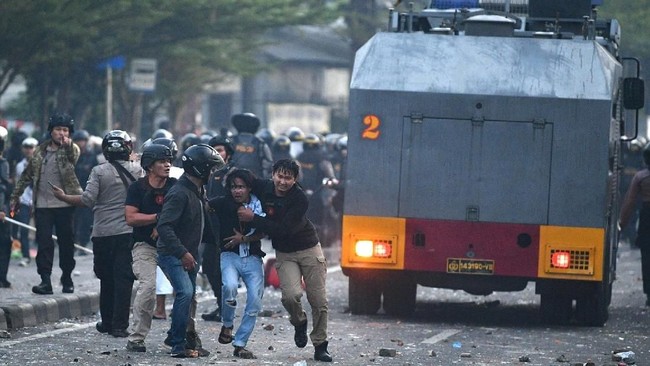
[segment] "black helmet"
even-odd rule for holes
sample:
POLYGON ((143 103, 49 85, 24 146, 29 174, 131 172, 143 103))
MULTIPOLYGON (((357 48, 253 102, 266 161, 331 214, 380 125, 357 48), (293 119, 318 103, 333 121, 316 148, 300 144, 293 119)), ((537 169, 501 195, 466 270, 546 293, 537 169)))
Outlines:
POLYGON ((224 166, 225 164, 223 160, 216 150, 208 145, 204 144, 198 144, 189 147, 188 149, 183 152, 182 158, 182 165, 185 172, 190 175, 199 178, 204 181, 207 181, 211 172, 214 167, 220 168, 224 166))
POLYGON ((282 135, 277 137, 273 143, 273 151, 289 151, 290 149, 291 144, 291 140, 286 136, 282 135))
POLYGON ((151 139, 154 140, 158 138, 166 138, 171 139, 173 138, 173 134, 169 131, 165 129, 161 128, 153 132, 151 139))
POLYGON ((114 130, 107 133, 104 137, 102 143, 102 152, 108 161, 119 160, 129 160, 129 157, 132 152, 133 148, 131 137, 125 131, 119 130, 114 130))
POLYGON ((87 130, 82 129, 81 130, 75 131, 72 135, 72 140, 74 141, 78 141, 83 140, 88 141, 90 136, 90 135, 87 130))
POLYGON ((271 146, 274 140, 276 139, 277 135, 273 130, 266 128, 261 128, 255 135, 259 138, 263 140, 269 146, 271 146))
POLYGON ((173 158, 171 150, 166 146, 159 144, 151 143, 144 147, 141 157, 141 167, 146 171, 148 171, 148 168, 155 162, 159 160, 167 160, 171 161, 173 158))
POLYGON ((72 134, 74 133, 74 121, 70 115, 63 113, 56 113, 49 118, 48 125, 48 131, 50 134, 55 127, 66 127, 69 129, 69 133, 72 134))
POLYGON ((165 138, 157 138, 152 140, 152 143, 165 146, 170 149, 170 150, 172 154, 174 160, 175 159, 178 152, 178 148, 177 145, 173 139, 165 138))
POLYGON ((260 120, 255 114, 251 113, 244 113, 240 114, 236 114, 231 117, 231 121, 232 125, 236 128, 239 133, 249 133, 254 134, 258 129, 260 125, 260 120))
POLYGON ((212 137, 209 142, 208 145, 209 145, 214 148, 214 147, 219 146, 224 146, 228 155, 228 156, 232 156, 234 153, 234 149, 232 145, 232 141, 229 138, 218 135, 212 137))
POLYGON ((186 133, 182 138, 180 144, 181 142, 181 148, 183 151, 187 149, 191 146, 201 143, 200 139, 196 134, 192 133, 186 133))
POLYGON ((285 133, 288 138, 293 142, 298 141, 302 141, 305 137, 305 135, 303 131, 298 127, 290 127, 285 133))
POLYGON ((317 149, 321 147, 322 141, 320 137, 316 134, 311 133, 311 134, 306 135, 304 139, 303 140, 303 149, 306 150, 313 150, 317 149))

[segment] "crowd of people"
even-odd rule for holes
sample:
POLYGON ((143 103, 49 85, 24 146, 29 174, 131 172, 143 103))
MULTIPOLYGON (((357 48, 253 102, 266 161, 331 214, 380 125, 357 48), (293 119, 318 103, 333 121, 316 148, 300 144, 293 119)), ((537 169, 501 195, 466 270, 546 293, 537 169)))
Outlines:
POLYGON ((339 182, 344 180, 347 137, 332 133, 326 137, 292 128, 280 135, 267 128, 260 129, 260 119, 252 113, 232 115, 231 122, 236 131, 187 133, 177 143, 169 131, 160 128, 138 149, 128 132, 118 130, 108 131, 101 140, 101 146, 92 143, 93 137, 85 130, 75 130, 74 118, 64 113, 50 116, 47 136, 40 141, 16 130, 10 140, 7 129, 0 127, 0 153, 11 140, 6 157, 0 157, 0 221, 0 288, 12 288, 7 278, 12 248, 21 243, 19 266, 31 266, 31 247, 36 249, 35 264, 41 283, 33 285, 32 292, 39 295, 52 295, 56 287, 52 282, 55 248, 58 248, 61 292, 73 294, 75 289, 71 274, 75 267, 75 256, 93 253, 93 271, 100 281, 99 296, 101 320, 95 325, 98 332, 126 339, 126 350, 146 353, 146 338, 151 329, 153 319, 166 319, 165 296, 173 296, 170 327, 164 342, 174 358, 206 357, 211 353, 202 346, 196 323, 196 277, 201 273, 209 282, 216 299, 214 309, 201 315, 204 320, 222 322, 218 342, 233 345, 233 356, 246 359, 257 358, 246 346, 254 330, 264 291, 264 273, 262 239, 269 238, 276 255, 276 267, 282 294, 281 301, 294 328, 294 343, 303 349, 311 338, 315 360, 329 362, 327 327, 326 262, 322 247, 335 241, 343 194, 339 182), (240 282, 247 288, 246 301, 241 319, 235 332, 235 313, 238 307, 238 289, 240 282), (312 330, 308 335, 308 320, 301 301, 304 290, 311 308, 312 330), (131 294, 137 279, 137 290, 131 307, 131 294), (26 228, 33 223, 35 236, 26 228), (10 225, 13 220, 26 225, 10 225))

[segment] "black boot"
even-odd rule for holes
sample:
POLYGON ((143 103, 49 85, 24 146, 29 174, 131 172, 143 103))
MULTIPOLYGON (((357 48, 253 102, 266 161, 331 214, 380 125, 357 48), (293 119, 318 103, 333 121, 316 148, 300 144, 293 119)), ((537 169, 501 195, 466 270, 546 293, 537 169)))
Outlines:
POLYGON ((327 349, 328 345, 327 341, 315 346, 315 348, 314 359, 318 361, 327 362, 332 362, 332 358, 327 349))
POLYGON ((294 335, 294 341, 297 347, 302 348, 304 348, 307 344, 308 340, 307 333, 307 320, 305 320, 303 324, 294 327, 295 332, 294 335))
POLYGON ((42 276, 41 274, 41 280, 42 280, 40 284, 36 286, 33 286, 32 291, 33 293, 38 294, 44 295, 49 294, 53 294, 52 286, 51 283, 50 276, 48 273, 47 275, 43 274, 42 276))
POLYGON ((61 278, 62 290, 63 293, 74 293, 74 285, 70 274, 63 274, 61 278))
POLYGON ((221 321, 220 308, 217 307, 216 309, 211 312, 202 314, 201 316, 203 320, 208 321, 212 321, 219 322, 221 321))

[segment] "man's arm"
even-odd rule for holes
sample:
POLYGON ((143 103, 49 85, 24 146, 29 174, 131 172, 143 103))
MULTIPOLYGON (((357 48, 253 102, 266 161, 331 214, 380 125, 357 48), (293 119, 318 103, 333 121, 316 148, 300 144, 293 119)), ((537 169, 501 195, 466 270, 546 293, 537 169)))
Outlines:
POLYGON ((159 216, 158 223, 156 228, 159 235, 158 243, 158 247, 164 249, 164 251, 180 259, 185 255, 188 251, 177 236, 174 230, 175 225, 179 223, 183 214, 187 202, 177 191, 176 194, 169 194, 165 197, 166 201, 159 216))

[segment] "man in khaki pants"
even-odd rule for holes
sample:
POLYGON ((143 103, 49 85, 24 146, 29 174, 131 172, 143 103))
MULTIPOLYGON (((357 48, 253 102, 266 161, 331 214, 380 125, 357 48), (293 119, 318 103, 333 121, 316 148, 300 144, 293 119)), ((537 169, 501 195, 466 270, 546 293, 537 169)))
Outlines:
POLYGON ((241 207, 238 212, 239 221, 248 223, 271 237, 273 247, 276 251, 276 265, 282 293, 282 304, 290 315, 290 322, 295 327, 294 341, 297 347, 302 348, 307 345, 307 318, 301 303, 302 294, 301 279, 304 279, 307 297, 312 309, 313 328, 310 337, 315 348, 314 359, 320 361, 331 362, 332 358, 328 351, 327 329, 328 315, 328 304, 326 294, 326 262, 315 227, 306 217, 308 198, 296 182, 299 172, 299 165, 291 159, 278 160, 273 166, 272 180, 256 179, 253 184, 253 192, 262 202, 265 217, 254 214, 250 208, 241 207))
POLYGON ((176 183, 176 179, 169 177, 173 156, 171 150, 164 145, 150 144, 143 149, 140 164, 146 172, 146 176, 133 183, 128 189, 125 206, 125 215, 127 224, 133 227, 133 239, 134 243, 132 251, 133 263, 133 271, 139 283, 136 295, 133 304, 133 326, 127 342, 127 350, 135 352, 146 352, 144 341, 150 330, 156 301, 157 240, 158 236, 156 229, 157 218, 162 209, 165 195, 172 185, 176 183))

